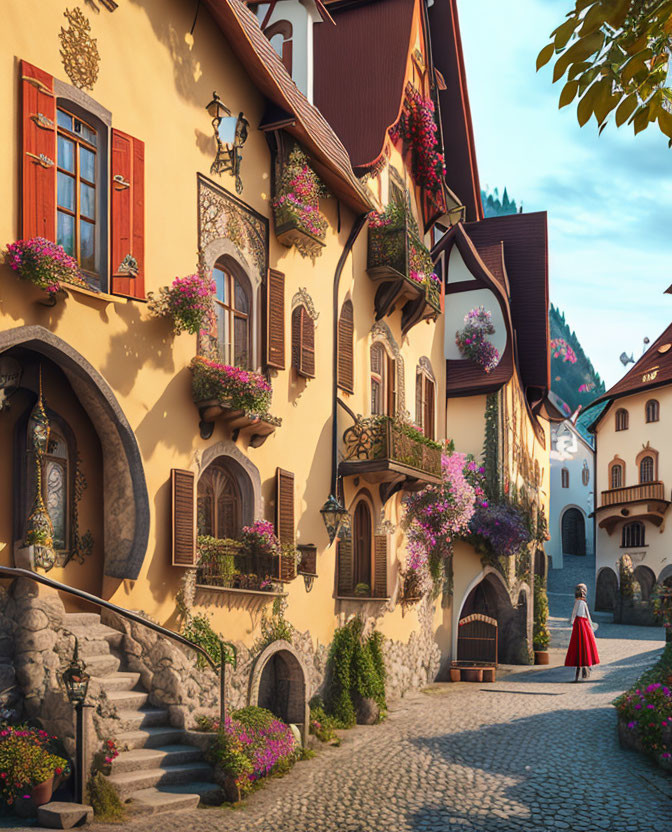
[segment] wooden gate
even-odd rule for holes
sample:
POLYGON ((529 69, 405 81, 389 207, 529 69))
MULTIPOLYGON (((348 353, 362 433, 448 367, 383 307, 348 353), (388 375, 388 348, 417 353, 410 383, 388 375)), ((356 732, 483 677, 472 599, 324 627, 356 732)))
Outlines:
POLYGON ((460 665, 497 665, 498 633, 498 625, 495 619, 480 613, 474 613, 460 620, 458 624, 457 660, 460 665))

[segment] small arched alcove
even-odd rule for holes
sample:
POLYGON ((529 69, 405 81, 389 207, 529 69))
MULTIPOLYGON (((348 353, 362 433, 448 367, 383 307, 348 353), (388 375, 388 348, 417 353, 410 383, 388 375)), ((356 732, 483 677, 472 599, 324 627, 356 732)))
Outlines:
POLYGON ((600 611, 612 612, 615 611, 618 594, 618 579, 614 570, 608 567, 603 567, 598 573, 596 585, 595 610, 600 611))
POLYGON ((307 740, 309 711, 308 702, 309 695, 308 676, 302 660, 293 646, 288 641, 280 640, 269 644, 257 658, 250 680, 249 695, 249 704, 265 708, 288 724, 295 724, 301 732, 304 744, 307 740))

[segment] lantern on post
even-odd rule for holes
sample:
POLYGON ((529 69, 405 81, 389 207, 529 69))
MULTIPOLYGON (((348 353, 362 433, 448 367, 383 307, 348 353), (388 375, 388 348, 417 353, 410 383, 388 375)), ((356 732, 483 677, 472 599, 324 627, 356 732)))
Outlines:
POLYGON ((85 703, 90 679, 90 675, 86 671, 84 664, 78 657, 78 641, 75 637, 75 646, 72 660, 62 675, 62 680, 69 700, 74 706, 76 717, 75 744, 75 802, 82 805, 84 799, 86 776, 85 754, 86 744, 84 714, 85 703))

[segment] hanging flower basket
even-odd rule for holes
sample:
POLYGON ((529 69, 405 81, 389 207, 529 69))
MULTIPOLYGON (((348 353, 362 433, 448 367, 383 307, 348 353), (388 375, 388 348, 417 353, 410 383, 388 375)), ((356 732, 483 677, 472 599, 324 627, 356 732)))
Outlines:
POLYGON ((313 257, 319 255, 324 244, 328 223, 326 219, 319 209, 319 198, 327 195, 326 189, 308 163, 308 159, 303 151, 296 147, 292 150, 280 175, 276 195, 272 203, 276 236, 281 243, 289 247, 295 245, 301 254, 313 257))
POLYGON ((212 309, 213 298, 215 291, 215 284, 212 279, 197 273, 181 278, 177 277, 169 287, 161 287, 157 297, 153 292, 148 293, 149 302, 148 307, 151 314, 155 317, 166 317, 172 320, 174 331, 178 333, 186 331, 192 334, 198 334, 208 320, 212 309))
POLYGON ((57 294, 61 289, 61 282, 87 289, 91 288, 85 280, 75 259, 66 253, 62 246, 40 236, 24 240, 20 240, 7 246, 4 257, 5 262, 21 279, 32 283, 45 291, 54 303, 57 294))
POLYGON ((463 357, 472 361, 487 373, 491 372, 498 364, 500 360, 499 352, 486 337, 495 333, 495 328, 491 319, 491 313, 480 306, 469 311, 464 319, 465 327, 457 332, 455 341, 463 357))

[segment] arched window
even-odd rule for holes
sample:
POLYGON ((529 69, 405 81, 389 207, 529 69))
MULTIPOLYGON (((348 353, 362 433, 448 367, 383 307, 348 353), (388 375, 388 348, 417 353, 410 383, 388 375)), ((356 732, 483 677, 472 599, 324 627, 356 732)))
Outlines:
POLYGON ((63 550, 68 549, 69 529, 69 460, 68 447, 64 438, 57 432, 52 429, 50 433, 47 453, 44 458, 42 476, 43 498, 52 522, 54 533, 53 537, 55 550, 63 550))
POLYGON ((394 359, 389 356, 382 342, 375 342, 371 347, 370 352, 371 374, 371 415, 394 415, 396 407, 396 392, 395 388, 396 370, 394 359))
POLYGON ((242 529, 242 503, 240 486, 235 476, 224 461, 216 460, 204 471, 198 482, 198 509, 197 516, 198 534, 210 536, 220 539, 238 539, 242 529))
POLYGON ((293 309, 292 316, 292 365, 298 374, 307 378, 315 378, 315 332, 314 321, 303 304, 293 309))
POLYGON ((338 354, 337 383, 340 388, 350 393, 354 393, 354 313, 352 301, 346 300, 342 306, 338 324, 338 354))
POLYGON ((293 48, 292 44, 293 30, 292 25, 287 19, 275 22, 264 30, 264 34, 268 39, 276 52, 280 57, 287 70, 290 75, 292 74, 292 56, 293 48))
POLYGON ((584 460, 583 464, 581 477, 582 479, 582 483, 585 487, 590 483, 590 470, 588 464, 586 460, 584 460))
POLYGON ((615 427, 616 431, 628 430, 629 424, 629 415, 627 410, 622 408, 617 410, 615 416, 615 427))
POLYGON ((645 546, 645 528, 643 522, 632 522, 623 526, 622 535, 622 542, 621 546, 625 548, 635 548, 645 546))
POLYGON ((654 481, 654 459, 650 456, 644 456, 640 462, 640 483, 648 483, 654 481))
POLYGON ((561 471, 561 484, 562 488, 569 488, 569 471, 567 468, 563 467, 561 471))
POLYGON ((426 437, 433 439, 435 434, 435 384, 432 376, 430 376, 428 369, 421 364, 416 371, 416 424, 423 432, 426 437))
POLYGON ((647 423, 659 421, 659 402, 656 400, 649 400, 646 404, 645 410, 647 423))
POLYGON ((612 464, 610 467, 610 489, 622 488, 624 484, 624 466, 618 462, 612 464))
POLYGON ((575 555, 586 555, 585 524, 584 516, 578 508, 570 508, 563 514, 562 521, 562 550, 564 554, 575 555))
POLYGON ((354 586, 361 584, 367 585, 371 595, 372 555, 372 538, 373 534, 372 515, 368 502, 364 499, 360 499, 355 509, 353 520, 353 560, 354 586))
POLYGON ((216 287, 215 304, 217 319, 217 331, 221 355, 225 363, 247 369, 251 369, 252 359, 251 321, 252 305, 251 290, 246 278, 234 273, 223 260, 219 260, 213 269, 213 278, 216 287))

